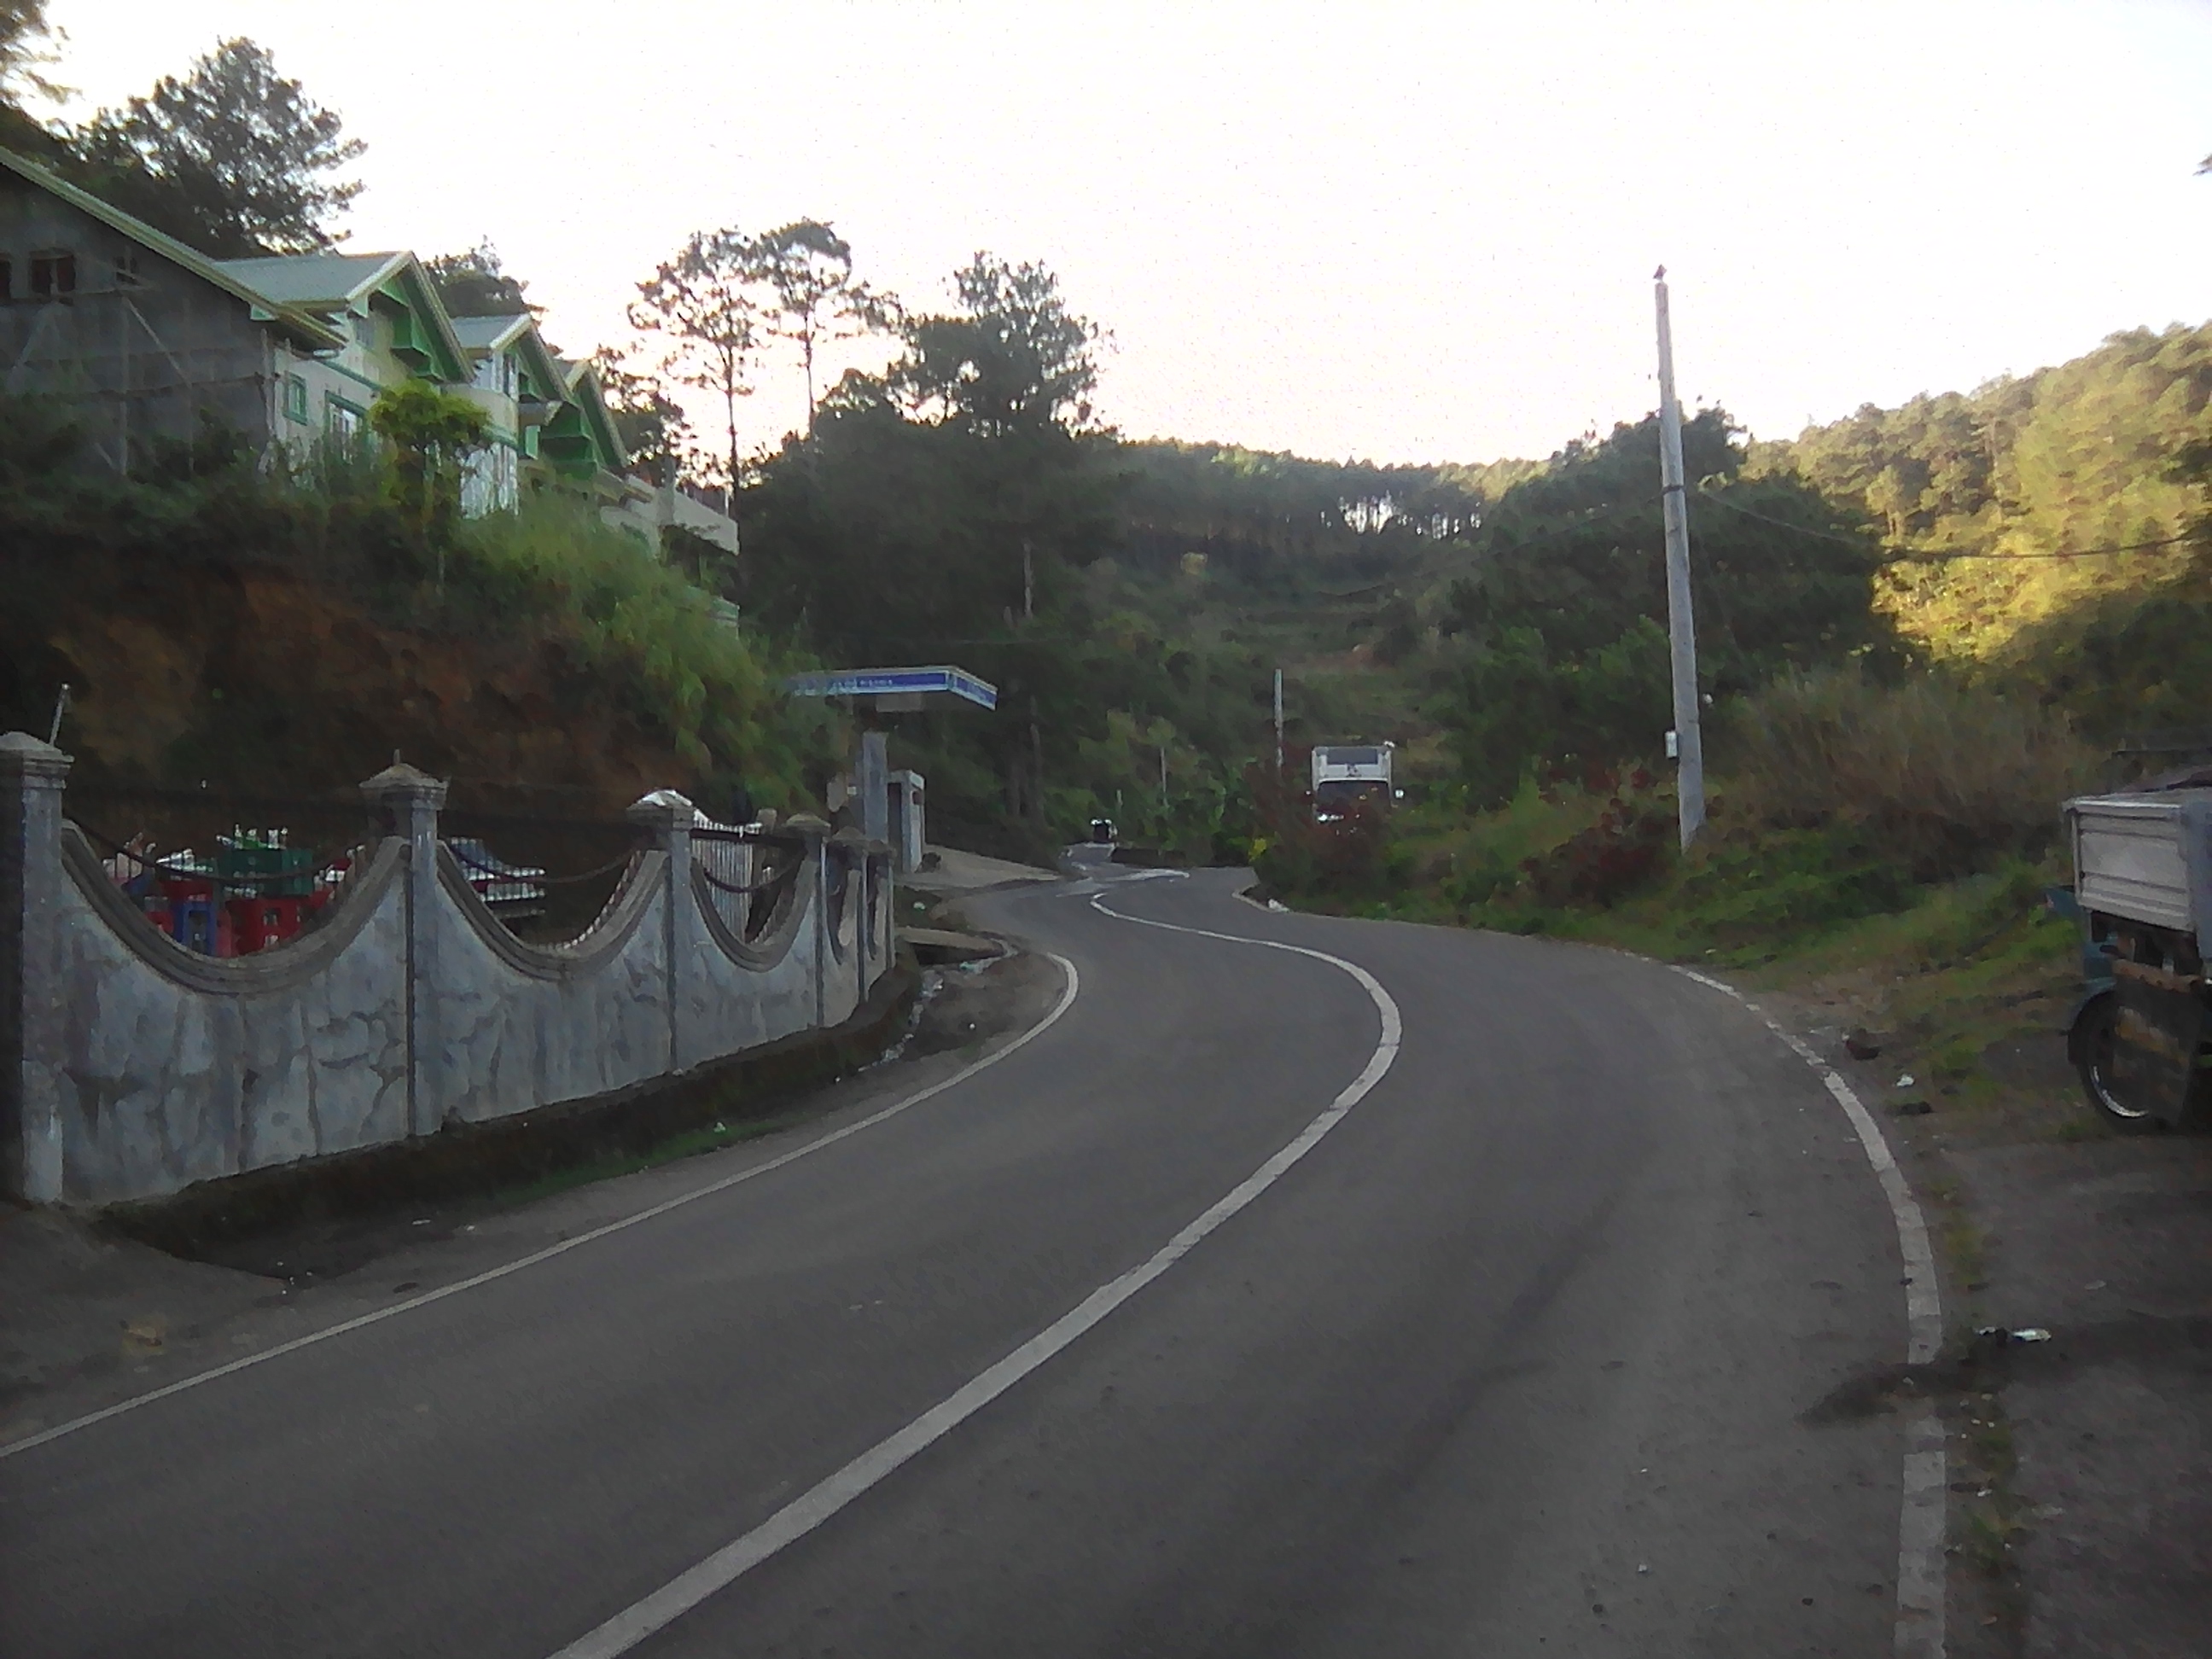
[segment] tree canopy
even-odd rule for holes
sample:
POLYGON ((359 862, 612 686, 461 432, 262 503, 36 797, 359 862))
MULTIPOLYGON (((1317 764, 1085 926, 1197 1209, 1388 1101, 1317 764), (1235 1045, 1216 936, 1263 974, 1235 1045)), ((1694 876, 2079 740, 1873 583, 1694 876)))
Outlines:
POLYGON ((911 317, 902 329, 906 355, 892 369, 889 382, 915 411, 959 422, 979 437, 1091 425, 1097 374, 1095 350, 1103 336, 1098 325, 1066 307, 1055 275, 1038 263, 1015 264, 981 251, 953 279, 958 306, 952 313, 911 317))
POLYGON ((495 246, 487 237, 472 248, 459 253, 434 256, 422 263, 437 290, 441 302, 451 317, 509 316, 534 310, 526 297, 526 283, 507 271, 495 246))
POLYGON ((362 140, 343 137, 341 118, 310 100, 300 82, 280 76, 269 52, 250 40, 235 37, 195 61, 186 76, 162 77, 150 92, 116 109, 101 109, 85 125, 63 135, 70 174, 94 193, 211 257, 224 258, 304 252, 328 247, 343 235, 331 227, 362 191, 362 183, 333 176, 364 152, 362 140))

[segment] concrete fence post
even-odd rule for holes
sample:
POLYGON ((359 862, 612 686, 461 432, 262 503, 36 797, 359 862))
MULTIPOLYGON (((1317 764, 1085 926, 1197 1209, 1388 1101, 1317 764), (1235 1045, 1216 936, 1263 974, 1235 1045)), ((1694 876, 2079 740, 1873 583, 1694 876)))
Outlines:
POLYGON ((407 845, 405 994, 408 1133, 422 1137, 436 1133, 443 1123, 446 1067, 440 1018, 442 981, 438 961, 439 813, 447 794, 448 784, 407 764, 398 763, 359 786, 365 800, 389 816, 394 833, 407 845))
POLYGON ((0 1190, 32 1202, 55 1203, 63 1197, 64 1152, 61 1103, 65 1058, 59 906, 64 876, 60 855, 63 796, 71 757, 26 732, 0 734, 0 1190))
POLYGON ((828 923, 828 870, 830 824, 814 815, 802 813, 787 819, 785 828, 805 837, 803 857, 812 861, 813 877, 811 901, 812 910, 814 1025, 818 1028, 826 1024, 827 982, 830 957, 828 923))
POLYGON ((624 817, 649 833, 665 857, 664 944, 668 1030, 668 1067, 672 1071, 687 1069, 703 1056, 692 1052, 701 1045, 685 1008, 689 976, 696 964, 696 941, 699 926, 692 875, 691 832, 696 815, 693 802, 673 789, 653 790, 626 809, 624 817))

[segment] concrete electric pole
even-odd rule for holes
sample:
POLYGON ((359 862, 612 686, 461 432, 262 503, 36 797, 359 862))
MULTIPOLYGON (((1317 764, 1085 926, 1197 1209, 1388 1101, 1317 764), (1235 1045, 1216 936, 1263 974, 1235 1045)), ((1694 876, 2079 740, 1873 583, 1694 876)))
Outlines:
POLYGON ((1668 290, 1663 264, 1655 273, 1660 390, 1661 454, 1672 690, 1678 763, 1678 812, 1680 846, 1686 850, 1702 830, 1705 817, 1698 684, 1691 585, 1680 412, 1674 389, 1668 290))
POLYGON ((1284 672, 1279 666, 1273 672, 1274 771, 1279 781, 1282 774, 1284 763, 1284 672))

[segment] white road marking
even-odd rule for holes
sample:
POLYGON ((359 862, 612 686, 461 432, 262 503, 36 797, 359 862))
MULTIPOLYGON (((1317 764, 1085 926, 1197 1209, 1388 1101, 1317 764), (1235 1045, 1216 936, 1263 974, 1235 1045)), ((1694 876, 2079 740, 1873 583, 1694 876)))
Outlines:
POLYGON ((114 1418, 301 1350, 374 1325, 497 1280, 776 1170, 887 1121, 960 1084, 1021 1048, 1055 1024, 1075 1001, 1081 984, 1075 964, 1057 954, 1047 953, 1063 972, 1066 981, 1060 1000, 1041 1021, 1002 1047, 967 1065, 948 1077, 884 1109, 766 1161, 494 1268, 216 1367, 35 1433, 0 1444, 1 1461, 114 1418))
MULTIPOLYGON (((1946 1643, 1946 1458, 1943 1429, 1930 1404, 1923 1403, 1907 1419, 1908 1451, 1905 1459, 1894 1648, 1897 1659, 1942 1659, 1946 1643)), ((1924 1217, 1878 1124, 1846 1081, 1813 1049, 1730 985, 1683 966, 1674 971, 1732 998, 1757 1016, 1816 1073, 1849 1119, 1889 1201, 1905 1269, 1909 1364, 1931 1364, 1942 1345, 1943 1322, 1939 1281, 1924 1217)))
POLYGON ((1373 975, 1352 963, 1314 949, 1127 916, 1105 908, 1101 893, 1090 901, 1102 914, 1140 925, 1289 952, 1322 961, 1348 973, 1367 993, 1381 1017, 1380 1040, 1364 1068, 1299 1134, 1140 1265, 1097 1290, 1073 1309, 895 1434, 870 1449, 746 1533, 556 1653, 553 1659, 614 1659, 733 1583, 744 1573, 814 1529, 1079 1339, 1186 1255, 1207 1236, 1255 1200, 1310 1152, 1389 1071, 1399 1050, 1403 1025, 1397 1006, 1373 975))

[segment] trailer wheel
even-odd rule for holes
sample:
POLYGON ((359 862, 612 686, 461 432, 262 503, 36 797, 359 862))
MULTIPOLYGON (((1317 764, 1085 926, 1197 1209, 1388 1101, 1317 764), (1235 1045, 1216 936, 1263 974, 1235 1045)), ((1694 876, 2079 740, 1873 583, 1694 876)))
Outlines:
POLYGON ((2088 1099, 2108 1124, 2124 1133, 2153 1133, 2162 1127, 2160 1118, 2146 1105, 2132 1103, 2125 1089, 2114 1083, 2112 1060, 2117 1042, 2118 998, 2108 994, 2098 997, 2083 1009, 2069 1036, 2069 1047, 2088 1099))

